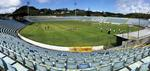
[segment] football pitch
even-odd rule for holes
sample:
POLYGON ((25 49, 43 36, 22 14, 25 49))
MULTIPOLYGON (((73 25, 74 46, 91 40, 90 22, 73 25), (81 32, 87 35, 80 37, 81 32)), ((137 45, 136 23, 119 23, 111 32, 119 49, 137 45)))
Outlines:
POLYGON ((27 26, 20 31, 20 34, 23 36, 35 41, 51 45, 59 46, 70 47, 77 47, 94 46, 102 46, 100 45, 109 46, 114 46, 116 42, 116 38, 115 34, 126 33, 129 31, 129 32, 136 31, 140 28, 135 26, 130 26, 130 27, 126 24, 119 24, 103 23, 87 21, 50 21, 48 22, 38 22, 32 23, 32 24, 27 26))

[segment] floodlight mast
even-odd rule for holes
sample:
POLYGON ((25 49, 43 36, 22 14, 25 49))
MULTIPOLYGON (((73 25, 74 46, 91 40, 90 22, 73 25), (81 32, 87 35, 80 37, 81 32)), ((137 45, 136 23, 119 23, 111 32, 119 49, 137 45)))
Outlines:
MULTIPOLYGON (((147 13, 149 16, 150 14, 150 8, 147 13)), ((148 21, 150 25, 150 19, 148 17, 148 21)), ((150 26, 148 25, 147 25, 148 27, 150 26)))
POLYGON ((129 40, 130 38, 130 24, 132 23, 127 23, 127 30, 128 28, 127 32, 128 30, 127 37, 129 40))
POLYGON ((75 0, 74 4, 75 8, 75 12, 74 10, 75 14, 76 17, 77 15, 77 10, 76 12, 77 6, 77 0, 75 0))
POLYGON ((30 13, 29 7, 30 3, 31 2, 27 1, 27 13, 28 17, 30 13))
MULTIPOLYGON (((139 28, 141 24, 139 23, 141 22, 140 17, 140 7, 139 10, 139 14, 138 12, 139 16, 138 14, 139 24, 139 28)), ((138 40, 140 37, 140 27, 138 30, 138 40)))

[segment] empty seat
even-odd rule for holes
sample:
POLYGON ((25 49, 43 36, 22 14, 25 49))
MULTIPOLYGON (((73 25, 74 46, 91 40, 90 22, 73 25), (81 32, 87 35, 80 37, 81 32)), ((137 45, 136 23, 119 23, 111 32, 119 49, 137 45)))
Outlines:
POLYGON ((100 66, 100 63, 98 62, 92 62, 91 64, 90 62, 90 67, 95 67, 100 66))
MULTIPOLYGON (((147 45, 146 49, 145 47, 141 48, 117 48, 117 51, 115 48, 110 50, 103 50, 97 51, 90 53, 76 53, 61 51, 50 50, 46 49, 33 45, 30 44, 23 41, 15 35, 17 35, 16 32, 19 28, 20 29, 26 25, 18 24, 14 24, 18 22, 12 20, 10 21, 6 21, 2 23, 1 21, 0 24, 0 53, 0 58, 2 58, 0 61, 0 65, 1 69, 5 69, 5 71, 15 71, 16 69, 20 71, 25 71, 32 69, 34 71, 46 71, 50 69, 52 71, 73 71, 71 70, 78 71, 113 71, 121 69, 127 66, 128 66, 128 68, 132 70, 136 70, 138 67, 140 71, 148 70, 148 67, 150 62, 149 57, 147 57, 150 53, 150 49, 147 45), (136 61, 140 61, 141 59, 141 62, 137 62, 136 64, 136 61), (144 64, 140 63, 143 62, 144 64), (108 64, 111 63, 113 64, 108 64), (21 68, 16 68, 19 67, 21 68), (27 66, 27 70, 26 68, 27 66)), ((81 19, 79 16, 79 19, 86 20, 102 21, 102 20, 106 22, 108 21, 111 22, 117 22, 126 21, 126 19, 112 18, 98 18, 88 17, 85 19, 81 17, 81 19)), ((67 17, 61 19, 66 20, 69 18, 67 17)), ((124 70, 128 71, 129 70, 125 68, 124 70)), ((99 29, 102 27, 98 27, 99 29)))
POLYGON ((75 60, 72 58, 68 58, 67 63, 75 63, 75 60))
POLYGON ((2 53, 0 53, 0 58, 2 58, 6 56, 7 55, 5 55, 2 53))
POLYGON ((84 63, 84 60, 79 58, 78 57, 75 61, 77 62, 75 63, 81 64, 79 63, 84 63))
POLYGON ((14 66, 17 70, 18 71, 29 71, 29 69, 18 63, 14 63, 16 64, 13 64, 13 68, 14 66))
POLYGON ((125 68, 121 69, 117 71, 131 71, 129 69, 125 68))
POLYGON ((90 68, 90 65, 86 63, 83 63, 78 65, 78 69, 83 69, 90 68))
POLYGON ((77 69, 77 64, 75 63, 67 63, 66 68, 69 69, 77 69))
POLYGON ((90 68, 86 69, 82 69, 79 71, 97 71, 97 69, 95 68, 90 68))
POLYGON ((51 67, 50 70, 51 71, 66 71, 66 69, 62 68, 51 67))
POLYGON ((10 54, 9 55, 12 59, 16 59, 16 54, 14 52, 10 51, 9 52, 10 54))
POLYGON ((145 50, 147 51, 144 51, 143 56, 144 57, 148 56, 149 54, 149 50, 145 50))
POLYGON ((35 61, 40 64, 41 63, 43 63, 43 60, 40 58, 41 59, 35 58, 35 61))
POLYGON ((65 68, 65 63, 60 63, 56 62, 55 65, 55 67, 60 68, 65 68))
POLYGON ((93 61, 93 59, 85 59, 85 63, 92 63, 93 61))
POLYGON ((65 58, 62 58, 58 59, 58 62, 63 63, 67 62, 66 61, 66 59, 65 58))
POLYGON ((0 52, 3 52, 3 47, 0 46, 0 52))
POLYGON ((24 60, 21 55, 16 55, 16 60, 21 63, 24 64, 24 60))
POLYGON ((11 64, 15 63, 15 60, 12 59, 8 57, 6 57, 2 59, 7 63, 11 64))
POLYGON ((4 48, 3 50, 5 51, 3 53, 7 55, 9 55, 9 53, 8 49, 4 48))
POLYGON ((9 71, 16 71, 18 70, 11 65, 6 63, 8 69, 6 70, 9 71))
POLYGON ((35 60, 34 56, 30 54, 26 57, 28 57, 28 59, 33 60, 35 60))
POLYGON ((127 66, 133 63, 134 61, 134 57, 135 56, 126 58, 125 65, 127 66))
POLYGON ((0 60, 0 70, 5 71, 6 71, 5 64, 4 66, 4 62, 1 58, 0 60))
POLYGON ((115 71, 120 69, 124 67, 124 61, 119 61, 121 62, 115 62, 113 65, 113 71, 115 71))
POLYGON ((49 66, 54 66, 54 62, 52 62, 48 60, 44 61, 45 64, 49 66))
POLYGON ((46 67, 44 66, 43 66, 36 64, 36 71, 48 71, 46 67))
POLYGON ((109 64, 111 61, 112 60, 106 60, 108 61, 105 60, 103 61, 101 61, 100 64, 101 65, 109 64))
POLYGON ((138 69, 142 64, 142 63, 143 62, 139 61, 137 62, 136 62, 128 66, 128 69, 129 67, 131 71, 137 71, 138 69))
POLYGON ((147 57, 141 60, 141 61, 145 63, 149 63, 150 61, 150 56, 148 57, 147 57))
POLYGON ((35 66, 34 66, 33 62, 25 59, 25 66, 29 67, 30 69, 35 70, 35 66))
POLYGON ((54 58, 49 58, 51 62, 56 62, 56 59, 54 58))
POLYGON ((138 53, 137 55, 136 53, 135 60, 138 61, 141 59, 142 59, 142 53, 138 53))
POLYGON ((98 71, 112 71, 112 65, 110 64, 106 65, 104 65, 97 67, 98 69, 98 71))
POLYGON ((139 69, 139 71, 149 71, 150 69, 149 67, 150 63, 145 63, 141 65, 139 69))

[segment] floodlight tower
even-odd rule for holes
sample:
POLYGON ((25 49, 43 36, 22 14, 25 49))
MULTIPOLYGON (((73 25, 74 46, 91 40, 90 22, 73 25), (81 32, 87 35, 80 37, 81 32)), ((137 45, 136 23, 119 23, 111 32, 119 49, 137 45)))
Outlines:
MULTIPOLYGON (((140 8, 138 9, 139 11, 138 15, 139 13, 138 19, 140 20, 138 22, 140 27, 141 23, 140 25, 141 22, 140 17, 140 8)), ((138 28, 138 40, 140 37, 140 28, 138 28)))
POLYGON ((74 4, 75 8, 75 12, 74 10, 75 14, 76 17, 77 15, 77 10, 76 12, 77 6, 77 0, 75 0, 74 4))
MULTIPOLYGON (((147 13, 149 16, 150 14, 150 8, 147 13)), ((148 21, 150 25, 150 18, 148 18, 148 21)), ((147 25, 148 27, 150 26, 148 25, 147 25)))
MULTIPOLYGON (((128 30, 126 31, 128 31, 127 36, 128 39, 130 39, 130 27, 131 23, 126 23, 128 24, 127 27, 128 30)), ((128 20, 127 19, 127 21, 128 21, 128 20)))
POLYGON ((87 16, 91 16, 90 11, 90 7, 88 7, 87 14, 87 16))
POLYGON ((27 14, 29 17, 30 11, 29 7, 30 3, 31 2, 27 1, 27 14))

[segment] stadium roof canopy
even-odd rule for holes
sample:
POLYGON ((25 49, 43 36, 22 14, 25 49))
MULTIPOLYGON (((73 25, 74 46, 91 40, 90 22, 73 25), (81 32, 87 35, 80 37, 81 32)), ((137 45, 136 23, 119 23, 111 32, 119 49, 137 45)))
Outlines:
POLYGON ((120 37, 131 40, 137 40, 138 38, 141 39, 148 37, 150 37, 150 28, 147 28, 139 31, 127 33, 121 34, 117 34, 116 36, 120 37), (138 34, 139 32, 139 36, 138 34))

